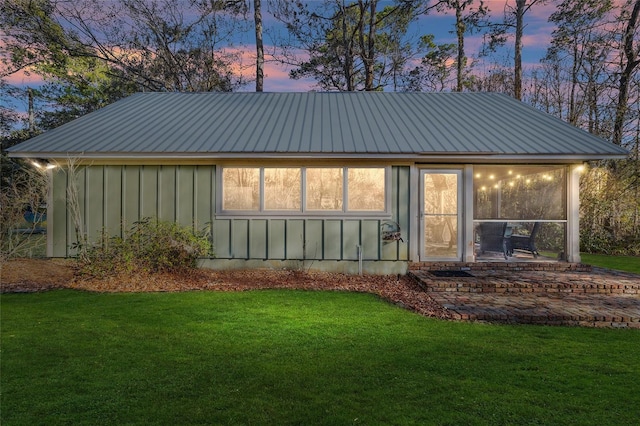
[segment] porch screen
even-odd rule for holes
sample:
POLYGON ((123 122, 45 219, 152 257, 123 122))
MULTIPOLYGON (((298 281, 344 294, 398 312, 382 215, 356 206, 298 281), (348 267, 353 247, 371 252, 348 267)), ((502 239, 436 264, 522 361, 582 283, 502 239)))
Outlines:
POLYGON ((563 259, 565 251, 567 210, 566 191, 566 166, 534 166, 530 165, 506 166, 484 165, 474 167, 474 214, 476 251, 477 257, 491 256, 491 252, 499 252, 499 258, 534 258, 542 256, 548 259, 563 259))
POLYGON ((474 220, 508 219, 513 220, 544 221, 566 220, 566 166, 503 166, 488 165, 474 167, 474 220))

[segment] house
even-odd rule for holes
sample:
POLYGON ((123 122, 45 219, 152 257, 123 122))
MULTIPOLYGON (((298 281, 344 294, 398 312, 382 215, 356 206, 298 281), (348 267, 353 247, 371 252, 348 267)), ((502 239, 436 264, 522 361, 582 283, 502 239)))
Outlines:
POLYGON ((579 262, 579 178, 582 164, 588 160, 625 158, 627 151, 505 95, 489 93, 139 93, 10 148, 10 156, 44 160, 63 167, 51 168, 51 196, 48 213, 48 257, 72 257, 75 237, 66 190, 71 175, 64 166, 70 162, 81 166, 76 173, 82 220, 91 241, 103 230, 117 236, 131 224, 144 217, 157 217, 201 229, 210 226, 216 257, 202 260, 203 266, 215 268, 242 268, 265 267, 308 268, 346 272, 405 273, 410 262, 476 262, 504 257, 508 262, 530 261, 579 262), (515 248, 509 242, 512 235, 524 241, 515 248), (527 246, 534 233, 535 249, 527 246))

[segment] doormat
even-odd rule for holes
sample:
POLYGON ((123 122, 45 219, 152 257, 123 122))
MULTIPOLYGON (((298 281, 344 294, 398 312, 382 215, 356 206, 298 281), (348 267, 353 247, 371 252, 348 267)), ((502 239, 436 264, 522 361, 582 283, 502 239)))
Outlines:
POLYGON ((475 276, 465 271, 455 270, 436 270, 434 271, 429 271, 429 273, 437 277, 473 277, 475 276))

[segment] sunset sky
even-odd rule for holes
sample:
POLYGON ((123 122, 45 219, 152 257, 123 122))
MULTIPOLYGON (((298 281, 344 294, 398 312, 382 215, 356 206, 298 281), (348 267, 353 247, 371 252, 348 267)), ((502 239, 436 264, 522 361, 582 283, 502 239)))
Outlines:
MULTIPOLYGON (((551 1, 544 5, 536 5, 529 11, 525 18, 526 23, 523 55, 525 66, 537 64, 546 51, 554 26, 548 22, 549 15, 554 11, 558 1, 551 1)), ((455 33, 453 33, 455 19, 452 13, 440 13, 435 11, 430 14, 421 17, 411 25, 409 33, 416 41, 420 36, 427 34, 434 34, 436 44, 455 43, 455 33)), ((276 63, 268 61, 268 54, 265 66, 265 91, 276 92, 309 91, 314 89, 314 82, 310 80, 290 80, 288 74, 288 69, 276 63)), ((253 28, 249 28, 246 33, 238 34, 236 41, 250 45, 242 48, 242 73, 248 78, 252 78, 254 71, 254 64, 255 53, 252 47, 253 28)), ((6 80, 11 84, 21 86, 37 86, 40 82, 37 76, 20 72, 9 76, 6 80)), ((269 13, 264 13, 265 41, 265 53, 272 50, 273 42, 270 38, 270 32, 277 31, 280 26, 269 13)), ((484 0, 490 10, 491 17, 496 21, 502 18, 505 4, 513 4, 515 0, 484 0)), ((469 57, 477 56, 482 43, 482 35, 472 34, 466 37, 466 52, 469 57)), ((510 43, 497 57, 501 63, 511 64, 513 52, 513 39, 510 43)), ((254 91, 254 83, 244 86, 243 91, 254 91)), ((485 65, 478 63, 475 68, 475 72, 482 72, 485 65)))
MULTIPOLYGON (((554 11, 559 1, 551 1, 547 4, 534 6, 525 17, 526 25, 523 44, 523 59, 526 67, 536 65, 545 54, 555 25, 548 22, 548 18, 554 11)), ((448 13, 435 12, 421 17, 413 23, 409 32, 416 39, 425 34, 435 34, 435 44, 456 43, 456 38, 454 31, 455 17, 452 12, 448 13)), ((288 78, 288 70, 274 63, 266 63, 265 68, 265 91, 277 92, 306 91, 314 89, 313 81, 296 81, 288 78)), ((465 53, 470 57, 477 56, 482 44, 482 35, 473 34, 465 36, 465 53)), ((514 0, 484 0, 489 7, 492 20, 497 21, 502 18, 505 4, 515 4, 514 0)), ((513 38, 500 54, 500 62, 512 64, 513 48, 513 38)), ((253 51, 247 51, 244 56, 244 62, 250 67, 248 73, 252 72, 253 51)), ((274 26, 273 18, 265 16, 265 27, 274 26)), ((265 34, 265 52, 269 49, 269 36, 265 34)), ((242 90, 249 91, 254 90, 254 85, 250 84, 242 90)), ((479 63, 476 71, 481 73, 483 66, 479 63)), ((254 35, 248 34, 249 38, 254 35)))

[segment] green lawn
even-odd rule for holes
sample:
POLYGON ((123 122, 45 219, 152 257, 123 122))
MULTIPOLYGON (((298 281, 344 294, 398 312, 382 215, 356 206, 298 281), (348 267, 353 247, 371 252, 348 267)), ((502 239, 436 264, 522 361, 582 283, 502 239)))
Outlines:
POLYGON ((378 425, 382 424, 493 425, 637 425, 640 418, 640 331, 533 326, 514 326, 448 322, 421 317, 367 294, 273 290, 229 293, 213 292, 124 294, 101 294, 61 290, 37 294, 6 294, 1 296, 1 425, 232 424, 378 425))
POLYGON ((581 253, 581 257, 582 263, 588 264, 594 266, 611 269, 635 273, 640 274, 640 257, 634 256, 612 256, 595 254, 581 253))

